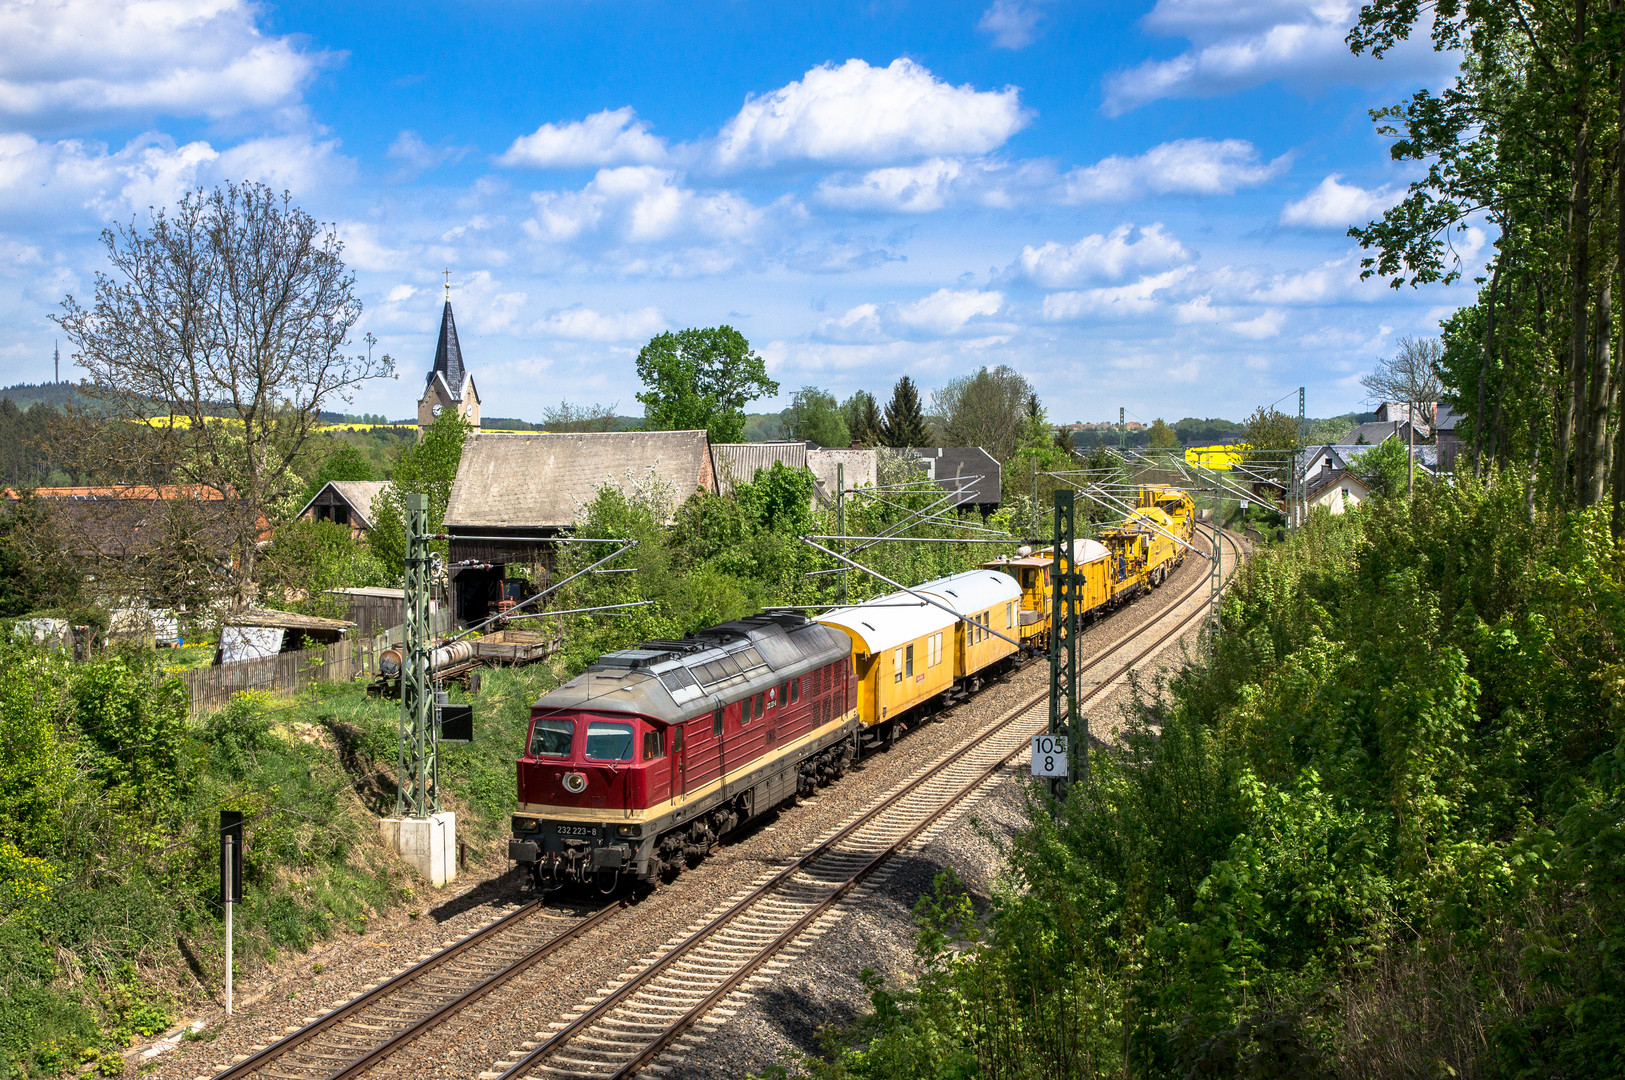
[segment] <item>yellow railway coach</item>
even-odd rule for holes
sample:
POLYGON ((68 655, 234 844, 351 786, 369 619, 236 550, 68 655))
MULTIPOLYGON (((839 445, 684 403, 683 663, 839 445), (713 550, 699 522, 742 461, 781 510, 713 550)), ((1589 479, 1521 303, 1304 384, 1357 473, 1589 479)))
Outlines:
POLYGON ((844 633, 852 640, 852 670, 858 681, 857 706, 866 744, 889 743, 917 716, 928 714, 944 695, 961 688, 968 678, 1016 653, 1017 648, 988 631, 995 628, 1009 638, 1019 620, 1020 588, 1010 577, 978 570, 927 582, 914 589, 953 610, 951 614, 909 592, 896 592, 818 616, 818 622, 844 633))
POLYGON ((1018 652, 1020 612, 1022 589, 1012 577, 984 569, 954 575, 920 586, 917 591, 931 596, 952 608, 962 619, 955 628, 955 676, 962 680, 974 680, 987 668, 1018 652))

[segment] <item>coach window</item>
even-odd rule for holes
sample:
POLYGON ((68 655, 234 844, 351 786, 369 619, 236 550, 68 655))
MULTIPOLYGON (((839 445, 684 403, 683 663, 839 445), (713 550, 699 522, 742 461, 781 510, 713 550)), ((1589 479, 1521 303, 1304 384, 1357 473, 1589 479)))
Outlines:
POLYGON ((1014 628, 1014 602, 1007 602, 1006 609, 1006 629, 1014 628))
POLYGON ((905 667, 905 674, 911 678, 914 673, 913 667, 914 661, 914 646, 911 644, 906 646, 905 667))
POLYGON ((720 707, 713 710, 712 723, 712 732, 714 737, 721 737, 724 729, 724 709, 720 707))
POLYGON ((902 650, 898 649, 894 651, 894 683, 901 683, 903 678, 903 671, 902 650))
POLYGON ((643 740, 643 760, 648 761, 664 756, 663 737, 663 731, 653 730, 644 733, 643 740))

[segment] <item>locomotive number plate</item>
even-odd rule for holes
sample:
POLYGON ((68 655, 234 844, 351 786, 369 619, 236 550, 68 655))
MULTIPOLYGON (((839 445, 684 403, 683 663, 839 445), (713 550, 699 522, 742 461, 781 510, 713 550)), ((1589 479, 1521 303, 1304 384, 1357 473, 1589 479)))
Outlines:
POLYGON ((561 825, 556 827, 556 832, 562 836, 592 836, 596 831, 593 827, 587 826, 579 826, 561 825))

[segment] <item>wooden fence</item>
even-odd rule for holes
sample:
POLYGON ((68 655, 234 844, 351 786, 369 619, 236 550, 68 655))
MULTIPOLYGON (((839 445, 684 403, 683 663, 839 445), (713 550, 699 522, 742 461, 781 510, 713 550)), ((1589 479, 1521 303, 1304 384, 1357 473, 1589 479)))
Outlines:
MULTIPOLYGON (((264 658, 191 670, 181 673, 190 693, 192 713, 210 712, 226 705, 233 694, 249 690, 292 692, 317 682, 347 682, 356 678, 376 675, 379 657, 386 649, 402 640, 402 627, 396 626, 380 634, 356 637, 323 647, 287 652, 264 658)), ((451 611, 444 604, 430 619, 431 633, 437 636, 450 633, 451 611)))

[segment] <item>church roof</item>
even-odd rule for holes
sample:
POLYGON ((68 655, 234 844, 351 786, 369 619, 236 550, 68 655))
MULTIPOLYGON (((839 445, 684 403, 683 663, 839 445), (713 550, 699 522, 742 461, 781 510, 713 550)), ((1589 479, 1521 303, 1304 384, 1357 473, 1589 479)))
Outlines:
POLYGON ((436 373, 441 374, 454 400, 461 400, 465 378, 464 368, 450 300, 446 299, 444 307, 442 320, 433 367, 425 383, 432 382, 436 373))

